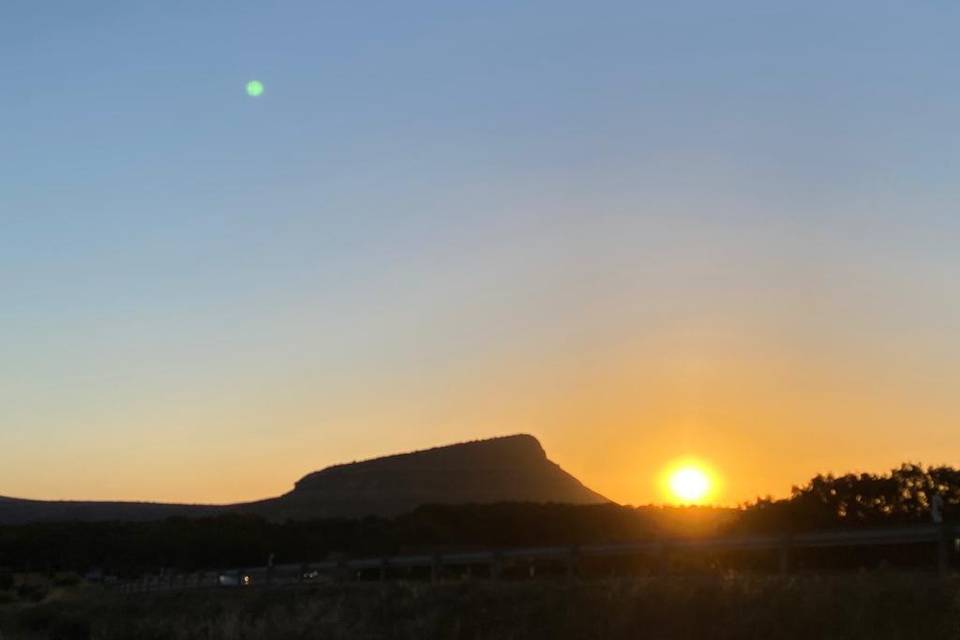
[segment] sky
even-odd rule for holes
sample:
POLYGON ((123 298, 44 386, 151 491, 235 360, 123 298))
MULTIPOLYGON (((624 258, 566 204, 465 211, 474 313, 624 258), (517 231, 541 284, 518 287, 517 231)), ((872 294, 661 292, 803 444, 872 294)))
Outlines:
POLYGON ((784 496, 818 472, 884 471, 903 462, 960 464, 960 339, 960 219, 958 212, 960 5, 942 0, 819 2, 566 1, 412 2, 4 0, 0 16, 0 495, 55 499, 119 499, 221 502, 285 493, 301 475, 332 463, 517 432, 536 434, 550 456, 587 485, 622 504, 667 500, 656 478, 678 458, 698 458, 717 475, 713 502, 732 505, 761 496, 784 496), (245 94, 250 80, 264 83, 262 96, 245 94))

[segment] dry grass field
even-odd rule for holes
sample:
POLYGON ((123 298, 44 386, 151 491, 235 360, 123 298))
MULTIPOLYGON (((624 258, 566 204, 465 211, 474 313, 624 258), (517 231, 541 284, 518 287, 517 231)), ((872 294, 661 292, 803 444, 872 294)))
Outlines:
POLYGON ((627 639, 646 638, 655 640, 730 639, 839 639, 902 640, 960 638, 960 580, 940 580, 929 574, 864 573, 858 574, 783 577, 737 576, 699 578, 671 577, 569 582, 531 581, 527 582, 405 583, 362 583, 291 590, 232 590, 123 596, 88 590, 57 590, 38 603, 15 602, 0 606, 0 626, 4 640, 222 640, 391 639, 416 640, 627 639))

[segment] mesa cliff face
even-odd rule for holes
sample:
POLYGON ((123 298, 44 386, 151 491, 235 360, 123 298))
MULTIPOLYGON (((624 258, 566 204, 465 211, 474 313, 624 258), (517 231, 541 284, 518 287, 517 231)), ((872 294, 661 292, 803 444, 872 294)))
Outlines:
POLYGON ((411 510, 422 504, 443 504, 513 502, 588 504, 610 502, 606 498, 592 491, 547 458, 539 442, 531 435, 516 435, 447 446, 330 467, 308 475, 296 483, 294 490, 279 498, 259 504, 256 510, 270 516, 285 517, 302 517, 308 513, 319 513, 325 516, 393 515, 411 510))
POLYGON ((292 491, 282 496, 256 502, 228 505, 193 505, 105 502, 61 502, 12 499, 0 497, 0 524, 16 524, 41 521, 133 521, 158 520, 173 516, 200 517, 232 513, 247 513, 278 520, 398 515, 425 504, 445 504, 519 502, 583 504, 605 503, 610 501, 589 489, 548 459, 539 442, 531 435, 516 435, 447 446, 334 466, 309 474, 296 483, 292 491))

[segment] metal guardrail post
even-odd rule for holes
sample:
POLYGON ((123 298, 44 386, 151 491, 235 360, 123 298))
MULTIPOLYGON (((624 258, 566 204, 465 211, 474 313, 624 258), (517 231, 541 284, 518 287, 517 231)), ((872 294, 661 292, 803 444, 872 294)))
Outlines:
POLYGON ((937 542, 937 569, 939 577, 946 577, 949 571, 950 557, 949 548, 951 529, 941 523, 939 526, 939 534, 937 542))
POLYGON ((436 582, 440 579, 440 575, 442 566, 442 556, 439 554, 435 554, 432 558, 430 570, 431 570, 431 582, 436 582))
POLYGON ((789 573, 791 568, 791 541, 790 536, 785 536, 781 542, 778 550, 779 558, 779 570, 780 574, 785 575, 789 573))
POLYGON ((668 542, 662 541, 657 545, 656 556, 656 572, 659 577, 667 574, 669 570, 669 562, 670 548, 668 542))
POLYGON ((579 556, 580 554, 578 545, 574 545, 570 549, 566 564, 566 577, 568 580, 572 580, 577 577, 579 566, 579 556))

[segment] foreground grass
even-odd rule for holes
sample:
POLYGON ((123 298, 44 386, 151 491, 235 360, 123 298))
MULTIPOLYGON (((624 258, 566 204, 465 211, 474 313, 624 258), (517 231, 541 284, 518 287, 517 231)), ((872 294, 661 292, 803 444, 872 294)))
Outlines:
POLYGON ((859 574, 855 575, 778 578, 767 577, 655 578, 607 581, 429 584, 415 583, 355 584, 294 590, 232 590, 128 596, 88 593, 82 597, 29 605, 8 605, 0 610, 0 626, 4 640, 47 638, 54 640, 184 640, 417 639, 481 640, 542 639, 764 639, 932 639, 960 637, 960 580, 943 581, 928 575, 859 574))

